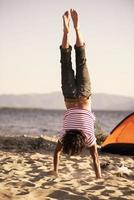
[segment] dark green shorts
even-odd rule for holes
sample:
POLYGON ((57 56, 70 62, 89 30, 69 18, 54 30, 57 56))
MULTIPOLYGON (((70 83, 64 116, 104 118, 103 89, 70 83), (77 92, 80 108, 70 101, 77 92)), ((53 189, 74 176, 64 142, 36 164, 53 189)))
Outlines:
POLYGON ((68 49, 63 49, 60 45, 61 55, 61 77, 62 91, 65 99, 78 99, 82 97, 86 97, 88 99, 91 95, 91 85, 90 78, 86 62, 85 49, 85 45, 81 47, 74 47, 75 51, 76 67, 76 76, 72 67, 71 54, 72 49, 71 45, 68 49))

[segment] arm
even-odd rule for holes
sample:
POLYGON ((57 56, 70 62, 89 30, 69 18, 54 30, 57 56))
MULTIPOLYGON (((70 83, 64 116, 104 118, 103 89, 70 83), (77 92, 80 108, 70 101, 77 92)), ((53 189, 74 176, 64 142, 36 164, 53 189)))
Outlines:
POLYGON ((101 170, 100 165, 99 158, 97 150, 97 148, 96 144, 92 146, 88 149, 90 149, 90 153, 92 157, 93 161, 94 171, 95 169, 96 178, 101 178, 101 170))
POLYGON ((59 159, 60 154, 62 150, 62 146, 60 142, 58 140, 58 142, 55 149, 54 154, 53 160, 54 168, 54 172, 57 176, 58 175, 58 171, 59 159))

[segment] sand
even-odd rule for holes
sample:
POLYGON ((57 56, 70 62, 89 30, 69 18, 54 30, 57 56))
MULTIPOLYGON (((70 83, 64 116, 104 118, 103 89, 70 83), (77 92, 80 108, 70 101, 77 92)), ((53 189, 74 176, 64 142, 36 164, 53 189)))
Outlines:
MULTIPOLYGON (((123 200, 125 199, 134 200, 134 157, 124 156, 109 154, 104 154, 100 153, 100 158, 103 178, 96 180, 94 172, 92 168, 92 161, 87 149, 81 156, 73 157, 69 158, 64 155, 61 156, 60 160, 59 173, 59 177, 55 177, 49 173, 53 168, 53 149, 52 145, 47 145, 52 148, 45 149, 42 145, 36 150, 29 147, 27 148, 24 144, 22 149, 19 142, 19 148, 11 142, 13 144, 9 146, 10 140, 9 138, 6 147, 1 138, 0 147, 0 200, 68 200, 103 200, 107 199, 114 200, 123 200)), ((55 145, 55 142, 50 139, 50 144, 55 145)), ((46 142, 49 143, 49 139, 47 138, 46 142)))

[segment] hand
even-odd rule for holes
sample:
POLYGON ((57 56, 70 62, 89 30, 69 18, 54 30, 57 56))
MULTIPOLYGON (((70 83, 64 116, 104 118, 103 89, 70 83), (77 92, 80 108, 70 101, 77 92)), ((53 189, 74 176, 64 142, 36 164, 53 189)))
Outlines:
POLYGON ((48 175, 55 176, 57 178, 59 176, 58 172, 51 170, 53 171, 49 171, 48 174, 48 175))

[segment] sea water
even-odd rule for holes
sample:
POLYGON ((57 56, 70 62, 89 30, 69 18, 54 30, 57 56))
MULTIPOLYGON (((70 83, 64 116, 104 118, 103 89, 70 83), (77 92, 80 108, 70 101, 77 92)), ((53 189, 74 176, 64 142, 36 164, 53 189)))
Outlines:
MULTIPOLYGON (((0 108, 0 135, 6 135, 10 136, 17 135, 31 135, 35 136, 42 135, 54 135, 59 133, 59 132, 62 128, 63 118, 65 110, 50 110, 38 109, 8 108, 0 108)), ((98 123, 101 127, 101 129, 108 133, 125 117, 131 113, 131 111, 98 111, 96 110, 92 112, 95 114, 96 118, 96 123, 98 123)))

